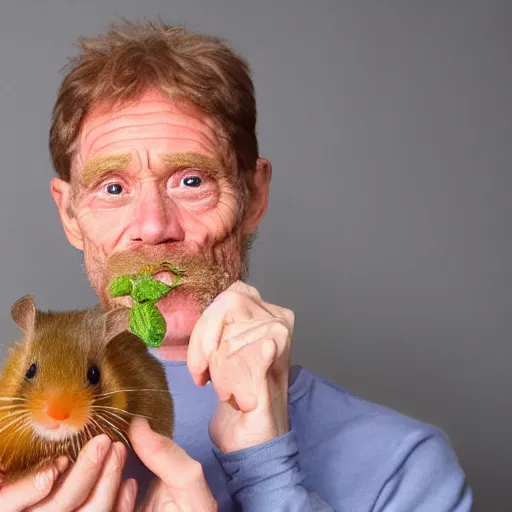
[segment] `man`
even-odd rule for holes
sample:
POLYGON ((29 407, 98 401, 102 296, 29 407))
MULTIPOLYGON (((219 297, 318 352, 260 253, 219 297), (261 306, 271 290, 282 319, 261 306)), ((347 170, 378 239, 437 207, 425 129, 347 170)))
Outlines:
POLYGON ((246 63, 219 40, 159 24, 113 25, 103 37, 81 40, 81 50, 64 80, 54 109, 49 146, 57 175, 50 186, 69 242, 83 253, 87 275, 103 306, 133 305, 129 298, 111 298, 108 287, 113 277, 153 264, 156 278, 171 284, 176 277, 164 264, 181 267, 189 281, 156 303, 167 324, 164 342, 154 353, 164 365, 175 403, 175 441, 164 440, 151 431, 143 420, 134 421, 129 435, 139 459, 128 458, 124 447, 101 436, 88 442, 74 467, 66 471, 66 460, 58 460, 47 474, 24 480, 0 490, 1 510, 133 510, 137 485, 141 495, 145 493, 148 468, 158 479, 146 494, 148 510, 208 511, 241 509, 248 511, 468 511, 471 506, 471 493, 447 438, 437 429, 361 399, 299 367, 288 368, 294 321, 293 312, 264 301, 257 290, 244 284, 249 246, 267 207, 272 165, 259 155, 255 132, 256 114, 253 86, 246 63))

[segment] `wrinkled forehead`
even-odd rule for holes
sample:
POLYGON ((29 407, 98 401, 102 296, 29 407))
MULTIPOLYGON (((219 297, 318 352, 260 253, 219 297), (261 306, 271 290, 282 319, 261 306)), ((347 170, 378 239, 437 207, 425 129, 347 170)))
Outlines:
POLYGON ((129 152, 139 152, 148 153, 148 158, 164 154, 168 159, 174 154, 196 155, 216 160, 227 170, 231 167, 229 160, 231 151, 227 138, 213 118, 203 113, 196 107, 182 99, 171 99, 159 92, 150 91, 130 103, 112 107, 103 101, 93 108, 83 123, 74 153, 71 176, 80 174, 86 165, 91 161, 106 157, 115 157, 118 161, 109 163, 120 164, 120 159, 124 159, 122 163, 126 165, 129 152))

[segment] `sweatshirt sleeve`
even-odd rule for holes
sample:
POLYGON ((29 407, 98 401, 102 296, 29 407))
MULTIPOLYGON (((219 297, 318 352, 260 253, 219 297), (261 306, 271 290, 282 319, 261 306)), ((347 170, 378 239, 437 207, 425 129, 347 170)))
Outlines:
POLYGON ((389 476, 384 484, 373 508, 373 512, 404 512, 408 511, 423 512, 470 512, 472 505, 472 493, 453 449, 446 435, 440 430, 434 428, 411 433, 397 452, 390 467, 389 476))
POLYGON ((262 444, 246 449, 229 453, 223 453, 215 447, 214 452, 225 473, 228 489, 233 499, 243 511, 252 512, 286 511, 291 512, 330 512, 335 510, 320 499, 316 493, 309 493, 302 485, 304 477, 300 470, 299 463, 297 441, 293 430, 284 435, 262 444))
MULTIPOLYGON (((373 505, 350 506, 352 512, 471 512, 472 494, 449 441, 441 431, 420 430, 412 433, 402 444, 389 462, 387 478, 383 478, 383 483, 373 505)), ((296 436, 293 430, 287 434, 255 447, 226 454, 215 448, 214 452, 226 475, 228 490, 234 500, 244 512, 284 511, 289 512, 347 512, 343 497, 336 491, 339 487, 338 474, 330 474, 331 499, 329 504, 322 500, 316 492, 307 490, 303 485, 304 477, 300 470, 296 436)), ((365 484, 361 481, 360 486, 364 488, 365 484)))

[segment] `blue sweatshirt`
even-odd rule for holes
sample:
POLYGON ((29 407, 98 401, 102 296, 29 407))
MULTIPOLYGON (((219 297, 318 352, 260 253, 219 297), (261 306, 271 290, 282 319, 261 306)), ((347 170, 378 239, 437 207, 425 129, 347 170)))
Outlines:
MULTIPOLYGON (((161 361, 165 368, 175 405, 175 441, 203 466, 205 476, 222 512, 241 510, 245 512, 304 512, 311 511, 362 512, 465 512, 471 510, 472 494, 450 443, 442 431, 392 410, 360 399, 348 391, 298 366, 292 367, 288 402, 291 431, 269 442, 233 453, 223 454, 213 444, 208 433, 208 424, 218 402, 213 386, 198 387, 193 382, 185 362, 161 361)), ((135 476, 139 482, 140 490, 144 490, 151 475, 134 455, 130 454, 124 476, 135 476)))

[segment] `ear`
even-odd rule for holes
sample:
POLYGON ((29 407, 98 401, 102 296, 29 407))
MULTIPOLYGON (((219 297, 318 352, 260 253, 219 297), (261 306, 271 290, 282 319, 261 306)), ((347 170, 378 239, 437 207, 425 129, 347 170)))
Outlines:
POLYGON ((72 196, 71 183, 55 177, 51 180, 50 187, 50 191, 57 206, 63 227, 68 240, 76 249, 83 251, 83 240, 80 228, 71 208, 71 202, 72 196))
POLYGON ((104 326, 104 335, 105 343, 109 342, 118 335, 123 332, 128 331, 130 320, 130 309, 126 307, 119 307, 106 312, 104 318, 105 323, 104 326))
POLYGON ((14 321, 28 338, 34 330, 36 317, 36 308, 33 295, 25 295, 14 303, 11 309, 11 316, 14 321))
POLYGON ((254 233, 267 211, 269 195, 269 190, 272 174, 272 168, 270 162, 263 158, 259 158, 256 164, 256 168, 253 173, 249 172, 250 186, 250 198, 246 210, 242 226, 243 230, 243 235, 249 235, 254 233))

